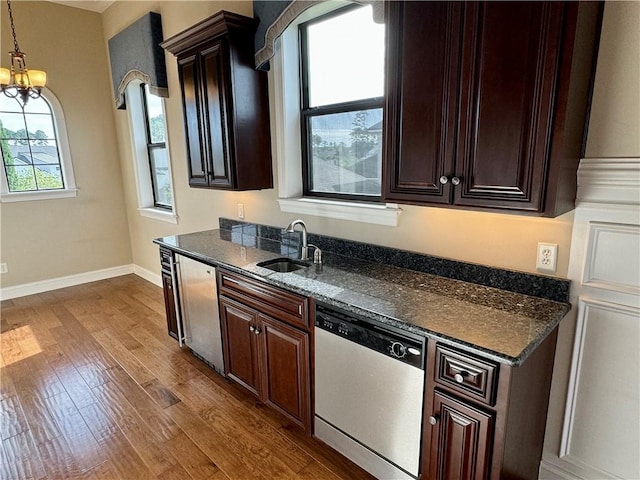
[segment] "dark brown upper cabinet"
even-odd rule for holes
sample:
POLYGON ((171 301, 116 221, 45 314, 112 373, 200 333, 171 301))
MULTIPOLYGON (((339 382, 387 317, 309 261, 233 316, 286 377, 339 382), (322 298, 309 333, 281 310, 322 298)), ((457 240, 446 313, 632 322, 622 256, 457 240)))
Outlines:
POLYGON ((509 212, 555 217, 574 208, 578 163, 583 153, 602 14, 602 2, 387 2, 387 81, 385 123, 384 200, 393 202, 509 212))
POLYGON ((273 186, 266 72, 254 70, 253 42, 256 23, 254 19, 222 11, 164 41, 162 46, 177 57, 179 77, 182 95, 189 182, 190 186, 234 190, 253 190, 269 188, 273 186))

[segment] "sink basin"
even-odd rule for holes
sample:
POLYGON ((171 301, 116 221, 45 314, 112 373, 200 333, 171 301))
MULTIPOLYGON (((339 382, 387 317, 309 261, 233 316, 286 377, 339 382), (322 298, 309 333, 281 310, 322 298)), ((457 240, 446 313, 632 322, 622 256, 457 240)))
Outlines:
POLYGON ((257 263, 257 266, 269 269, 276 272, 282 273, 286 273, 309 267, 309 265, 302 261, 289 258, 277 258, 274 259, 257 263))

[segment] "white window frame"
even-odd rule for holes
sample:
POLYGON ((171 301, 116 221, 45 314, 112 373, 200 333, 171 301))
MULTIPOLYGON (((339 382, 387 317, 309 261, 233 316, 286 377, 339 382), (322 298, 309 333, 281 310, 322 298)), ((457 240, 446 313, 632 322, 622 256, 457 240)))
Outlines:
POLYGON ((43 88, 40 95, 45 99, 50 106, 56 135, 57 145, 63 179, 65 188, 61 189, 20 192, 10 192, 8 184, 3 160, 1 167, 2 169, 0 181, 0 202, 7 203, 25 201, 30 201, 45 200, 76 197, 78 190, 76 186, 64 114, 61 104, 55 95, 47 88, 43 88))
POLYGON ((269 82, 269 93, 274 131, 274 146, 277 170, 278 186, 278 201, 281 212, 303 214, 397 227, 399 214, 403 211, 394 203, 380 203, 350 202, 331 199, 303 197, 301 130, 298 25, 319 16, 351 3, 339 0, 331 0, 308 9, 289 25, 276 42, 275 55, 270 61, 269 82))
POLYGON ((165 101, 161 99, 164 113, 165 127, 165 141, 167 158, 170 166, 169 175, 171 183, 172 205, 171 210, 154 206, 154 198, 149 157, 146 134, 146 126, 143 109, 144 105, 140 86, 142 82, 135 80, 130 82, 126 89, 126 105, 129 115, 131 139, 138 204, 138 211, 141 216, 174 224, 178 224, 178 217, 176 213, 176 204, 168 138, 167 131, 165 101))

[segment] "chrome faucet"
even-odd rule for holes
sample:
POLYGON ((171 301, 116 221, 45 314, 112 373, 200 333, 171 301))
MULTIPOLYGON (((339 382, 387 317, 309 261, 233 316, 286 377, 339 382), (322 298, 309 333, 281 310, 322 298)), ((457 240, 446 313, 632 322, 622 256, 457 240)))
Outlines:
POLYGON ((302 219, 298 219, 293 221, 286 227, 285 232, 289 233, 293 233, 297 225, 301 225, 302 237, 301 260, 309 260, 308 253, 308 247, 307 232, 306 225, 302 219))

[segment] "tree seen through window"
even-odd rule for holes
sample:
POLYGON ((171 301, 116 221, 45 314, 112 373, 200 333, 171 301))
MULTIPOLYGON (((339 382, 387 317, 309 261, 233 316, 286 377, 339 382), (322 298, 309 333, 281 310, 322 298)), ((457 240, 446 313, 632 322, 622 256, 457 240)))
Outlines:
POLYGON ((52 110, 45 98, 30 99, 26 105, 22 105, 16 98, 0 97, 0 146, 2 153, 5 174, 9 192, 20 192, 65 189, 64 181, 52 110))

